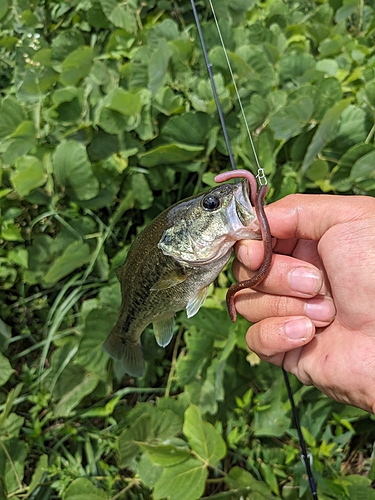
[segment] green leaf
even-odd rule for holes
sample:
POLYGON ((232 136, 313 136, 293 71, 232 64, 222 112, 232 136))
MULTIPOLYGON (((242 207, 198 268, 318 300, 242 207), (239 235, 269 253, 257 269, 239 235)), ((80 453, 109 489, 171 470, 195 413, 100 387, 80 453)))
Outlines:
POLYGON ((174 143, 173 144, 158 146, 145 153, 138 155, 141 165, 147 167, 153 167, 157 165, 163 165, 175 163, 186 162, 193 159, 197 156, 204 150, 204 146, 196 146, 184 144, 174 143))
POLYGON ((131 7, 134 2, 120 3, 115 0, 100 0, 100 4, 104 13, 107 18, 113 25, 117 27, 122 28, 130 33, 135 33, 137 29, 135 9, 131 7))
POLYGON ((205 140, 212 127, 212 119, 205 113, 197 112, 195 113, 185 113, 179 116, 175 116, 168 120, 166 124, 163 128, 159 137, 167 139, 168 141, 180 143, 192 144, 200 146, 205 140))
POLYGON ((42 280, 43 285, 47 287, 53 286, 57 282, 69 274, 76 269, 87 263, 90 257, 90 248, 88 244, 81 241, 75 241, 66 247, 65 251, 54 261, 45 275, 42 280))
POLYGON ((169 48, 167 42, 163 39, 159 39, 158 47, 153 53, 151 59, 149 63, 148 73, 149 79, 149 88, 151 91, 152 95, 154 95, 164 82, 167 72, 170 57, 169 52, 169 48))
POLYGON ((92 393, 97 386, 99 382, 99 377, 94 373, 87 373, 84 378, 81 382, 76 384, 74 388, 64 394, 64 395, 56 405, 54 410, 54 414, 58 417, 66 417, 70 416, 72 412, 76 407, 80 403, 84 397, 92 393))
POLYGON ((348 191, 352 186, 351 171, 354 164, 361 158, 369 153, 374 151, 374 146, 366 143, 361 143, 363 144, 358 144, 349 149, 340 159, 336 167, 332 171, 330 178, 330 183, 336 190, 341 191, 348 191))
POLYGON ((44 185, 47 179, 42 162, 37 158, 33 156, 26 156, 19 158, 16 162, 16 170, 12 173, 11 178, 12 183, 15 189, 21 197, 25 197, 32 191, 38 187, 44 185))
POLYGON ((244 487, 248 488, 250 492, 255 493, 260 493, 265 500, 270 500, 275 497, 272 494, 270 490, 265 483, 256 479, 247 471, 237 466, 236 466, 231 468, 231 469, 225 478, 225 483, 232 488, 240 488, 244 487))
POLYGON ((213 466, 226 455, 226 447, 225 442, 210 423, 203 421, 198 406, 191 405, 185 412, 185 417, 183 431, 189 442, 192 448, 204 461, 213 466))
POLYGON ((146 176, 143 173, 133 172, 130 178, 130 182, 136 207, 142 210, 146 210, 152 206, 154 199, 152 190, 151 190, 146 176))
POLYGON ((105 98, 104 103, 107 108, 116 111, 125 116, 130 116, 138 113, 141 111, 142 105, 141 93, 139 90, 135 91, 127 91, 121 88, 116 89, 105 98))
POLYGON ((91 481, 85 478, 79 478, 74 480, 68 487, 65 492, 63 496, 63 500, 109 500, 108 496, 103 490, 98 488, 93 485, 91 481))
POLYGON ((11 135, 16 129, 24 119, 24 115, 23 111, 21 107, 13 98, 9 97, 9 98, 3 100, 0 110, 0 139, 11 135))
POLYGON ((151 461, 149 456, 147 453, 143 453, 138 464, 138 472, 143 484, 151 489, 159 479, 163 471, 163 467, 157 465, 151 461))
POLYGON ((310 97, 303 96, 273 114, 270 118, 270 126, 274 132, 275 139, 281 139, 286 141, 302 132, 303 128, 307 125, 313 113, 314 108, 313 101, 310 97))
POLYGON ((29 493, 31 494, 38 487, 42 480, 44 475, 48 473, 48 457, 46 454, 42 454, 44 455, 41 455, 38 461, 29 485, 29 493))
POLYGON ((13 440, 1 441, 0 450, 0 466, 8 494, 13 492, 22 486, 22 481, 24 474, 25 460, 26 460, 28 448, 25 442, 18 439, 11 439, 13 440))
POLYGON ((7 0, 2 0, 0 4, 0 20, 4 18, 8 11, 9 7, 9 1, 7 0))
POLYGON ((337 103, 330 109, 326 112, 322 121, 318 127, 316 132, 308 148, 302 164, 302 172, 305 173, 313 160, 331 138, 335 130, 337 129, 339 120, 342 113, 349 105, 351 100, 348 98, 337 103))
POLYGON ((0 386, 4 385, 8 380, 14 371, 9 361, 5 356, 0 353, 0 386))
POLYGON ((101 378, 105 380, 107 377, 107 371, 108 355, 102 349, 102 345, 110 332, 112 326, 115 322, 118 315, 118 311, 112 311, 108 306, 92 310, 87 316, 82 338, 77 353, 76 362, 90 371, 95 373, 101 378))
POLYGON ((97 179, 94 175, 87 154, 86 149, 83 145, 73 141, 64 141, 57 146, 53 159, 53 166, 55 175, 57 180, 60 185, 69 189, 77 200, 89 200, 98 194, 99 190, 99 183, 97 179))
POLYGON ((93 48, 85 46, 84 47, 80 47, 68 55, 62 64, 62 71, 60 77, 60 81, 65 85, 70 85, 74 86, 78 84, 81 80, 89 74, 92 65, 94 53, 93 48))
POLYGON ((184 462, 172 467, 165 468, 162 473, 160 478, 155 485, 153 497, 156 500, 167 498, 171 500, 196 500, 202 497, 205 487, 205 482, 208 475, 207 469, 203 467, 201 462, 195 459, 189 459, 184 462))
POLYGON ((138 442, 143 442, 147 440, 150 434, 152 419, 151 415, 143 414, 132 424, 130 428, 122 432, 118 438, 117 442, 119 455, 119 467, 127 467, 138 453, 140 449, 138 442))
POLYGON ((190 450, 186 447, 186 443, 184 441, 185 447, 172 445, 173 444, 154 444, 138 443, 141 449, 147 453, 151 461, 156 464, 161 466, 166 467, 172 466, 180 463, 190 458, 191 454, 190 450))
POLYGON ((374 189, 375 185, 375 181, 374 177, 375 171, 375 166, 374 162, 375 158, 375 151, 371 151, 363 156, 355 162, 351 169, 350 176, 350 180, 355 183, 369 180, 374 187, 368 187, 368 189, 374 189))

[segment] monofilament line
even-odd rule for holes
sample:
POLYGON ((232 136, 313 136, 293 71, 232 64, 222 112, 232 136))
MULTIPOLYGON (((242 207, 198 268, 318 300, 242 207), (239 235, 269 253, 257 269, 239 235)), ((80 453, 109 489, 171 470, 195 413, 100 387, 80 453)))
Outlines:
POLYGON ((220 41, 231 77, 244 122, 254 156, 257 168, 257 177, 260 184, 267 184, 267 180, 264 171, 260 165, 254 142, 248 125, 245 113, 234 75, 224 42, 218 21, 216 15, 212 0, 209 0, 209 2, 220 41))

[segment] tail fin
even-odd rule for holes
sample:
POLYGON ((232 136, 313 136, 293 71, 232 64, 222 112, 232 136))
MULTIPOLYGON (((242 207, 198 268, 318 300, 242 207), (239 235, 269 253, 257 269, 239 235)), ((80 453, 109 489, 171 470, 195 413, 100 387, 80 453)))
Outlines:
POLYGON ((136 377, 140 377, 144 374, 145 364, 142 349, 140 342, 135 344, 129 343, 117 334, 114 327, 103 345, 103 350, 109 354, 115 361, 116 368, 116 372, 119 376, 122 371, 122 374, 127 373, 132 376, 136 377))

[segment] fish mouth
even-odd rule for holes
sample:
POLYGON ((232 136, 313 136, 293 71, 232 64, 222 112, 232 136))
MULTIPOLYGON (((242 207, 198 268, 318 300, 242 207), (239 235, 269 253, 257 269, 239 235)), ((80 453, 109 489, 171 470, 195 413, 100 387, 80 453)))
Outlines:
POLYGON ((236 211, 238 218, 243 226, 246 227, 254 223, 254 209, 251 204, 250 197, 250 187, 249 183, 247 179, 243 179, 235 192, 235 201, 236 211))

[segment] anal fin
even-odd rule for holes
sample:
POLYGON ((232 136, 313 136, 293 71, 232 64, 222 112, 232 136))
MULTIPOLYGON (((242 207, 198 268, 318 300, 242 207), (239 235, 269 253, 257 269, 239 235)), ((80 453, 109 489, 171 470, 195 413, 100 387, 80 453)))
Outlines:
POLYGON ((154 333, 157 342, 162 348, 168 345, 172 339, 174 326, 174 316, 153 322, 154 333))
POLYGON ((193 316, 197 313, 204 302, 207 296, 208 289, 208 285, 199 290, 189 301, 186 307, 187 317, 189 318, 193 316))

